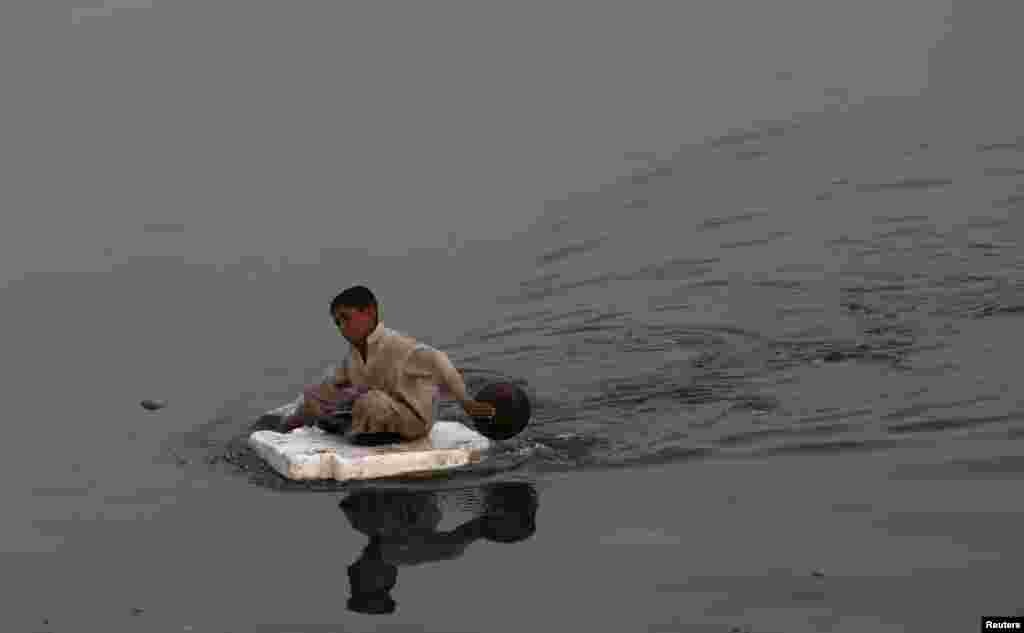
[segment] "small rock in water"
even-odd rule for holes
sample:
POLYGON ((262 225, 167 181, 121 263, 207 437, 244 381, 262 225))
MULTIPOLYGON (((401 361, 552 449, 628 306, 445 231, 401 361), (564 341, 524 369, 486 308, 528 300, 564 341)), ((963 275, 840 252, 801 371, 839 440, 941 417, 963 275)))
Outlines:
POLYGON ((823 570, 817 569, 813 571, 812 572, 812 576, 817 577, 824 577, 825 575, 823 570))
POLYGON ((131 610, 132 615, 133 615, 137 616, 142 614, 144 609, 136 607, 133 607, 131 610))
POLYGON ((146 399, 141 401, 141 406, 146 409, 150 411, 154 411, 159 410, 167 406, 167 402, 163 400, 158 400, 146 399))

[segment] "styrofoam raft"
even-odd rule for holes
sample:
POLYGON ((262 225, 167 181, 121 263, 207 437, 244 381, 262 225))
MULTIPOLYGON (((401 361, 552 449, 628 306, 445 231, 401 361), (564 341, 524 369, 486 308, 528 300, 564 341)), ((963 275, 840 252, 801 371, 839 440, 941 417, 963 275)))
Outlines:
POLYGON ((257 431, 250 435, 249 444, 258 455, 283 476, 292 480, 333 479, 340 481, 377 478, 424 472, 441 471, 466 465, 480 460, 483 452, 490 446, 490 440, 459 422, 436 420, 428 437, 419 440, 379 446, 357 446, 347 442, 343 436, 327 433, 316 427, 301 427, 288 433, 269 431, 257 431))

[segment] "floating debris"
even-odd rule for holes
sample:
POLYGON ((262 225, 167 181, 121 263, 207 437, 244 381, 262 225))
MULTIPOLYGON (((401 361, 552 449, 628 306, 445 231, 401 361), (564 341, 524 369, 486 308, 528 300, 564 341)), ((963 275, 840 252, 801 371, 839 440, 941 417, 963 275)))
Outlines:
POLYGON ((154 411, 162 409, 166 407, 168 403, 163 400, 143 399, 140 404, 143 408, 150 411, 154 411))

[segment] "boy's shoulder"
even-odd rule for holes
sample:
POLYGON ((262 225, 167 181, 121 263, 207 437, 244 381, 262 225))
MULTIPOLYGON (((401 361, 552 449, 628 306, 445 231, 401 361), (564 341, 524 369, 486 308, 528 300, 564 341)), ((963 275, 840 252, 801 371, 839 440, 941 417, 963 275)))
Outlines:
POLYGON ((406 332, 392 328, 384 327, 382 330, 382 340, 392 344, 404 344, 414 346, 418 345, 419 343, 417 339, 406 332))
POLYGON ((444 352, 432 345, 422 341, 411 335, 403 331, 390 328, 385 328, 385 334, 392 337, 395 342, 400 341, 412 348, 412 353, 420 354, 429 356, 438 355, 444 355, 444 352))

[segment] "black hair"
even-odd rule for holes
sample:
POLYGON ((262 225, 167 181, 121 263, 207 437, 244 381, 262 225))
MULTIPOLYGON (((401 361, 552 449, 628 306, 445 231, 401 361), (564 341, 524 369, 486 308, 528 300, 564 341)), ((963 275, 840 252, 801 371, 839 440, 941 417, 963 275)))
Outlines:
POLYGON ((335 313, 338 308, 347 307, 362 309, 372 306, 378 310, 379 317, 379 307, 376 297, 370 289, 361 285, 356 285, 348 288, 334 297, 330 304, 330 313, 332 318, 336 323, 335 313))
POLYGON ((398 566, 384 560, 381 551, 380 536, 371 536, 370 541, 364 549, 359 559, 347 568, 351 593, 347 603, 347 608, 354 612, 369 614, 388 614, 396 611, 396 603, 390 594, 397 582, 398 566))

